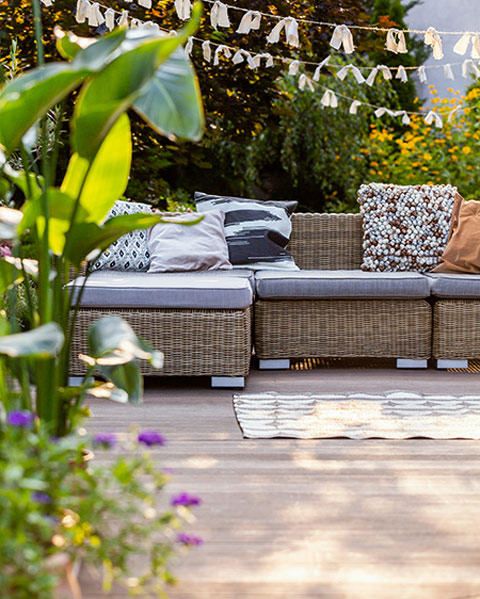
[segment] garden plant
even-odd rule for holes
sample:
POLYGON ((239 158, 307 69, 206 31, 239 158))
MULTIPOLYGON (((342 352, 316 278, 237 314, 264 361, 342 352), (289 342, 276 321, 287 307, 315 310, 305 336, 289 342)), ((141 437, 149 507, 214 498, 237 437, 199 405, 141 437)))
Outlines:
POLYGON ((121 580, 135 596, 159 596, 172 578, 166 562, 174 547, 200 544, 196 536, 175 532, 190 506, 200 502, 186 493, 174 499, 170 509, 155 506, 167 478, 147 452, 138 450, 165 444, 158 431, 133 432, 120 443, 110 432, 88 441, 81 421, 88 412, 83 403, 87 395, 139 403, 144 388, 138 360, 149 360, 154 368, 161 368, 162 352, 147 346, 121 318, 105 317, 92 324, 89 333, 89 355, 82 356, 87 371, 81 385, 69 386, 68 372, 76 313, 83 288, 68 286, 68 279, 124 233, 167 221, 159 214, 135 214, 104 220, 113 204, 125 191, 131 167, 132 139, 128 110, 133 109, 153 130, 173 140, 201 138, 204 122, 202 103, 195 72, 182 46, 198 25, 201 7, 196 4, 190 22, 175 36, 161 36, 150 28, 118 29, 100 38, 82 38, 57 28, 54 35, 62 61, 44 62, 40 2, 33 0, 38 66, 16 75, 15 68, 0 91, 0 302, 0 584, 9 597, 52 599, 60 574, 66 574, 75 597, 81 596, 71 569, 79 558, 103 567, 105 589, 121 580), (64 173, 59 169, 60 131, 73 99, 73 111, 69 119, 71 155, 64 173), (119 452, 106 466, 84 461, 91 445, 119 452), (19 323, 16 306, 23 301, 26 306, 25 322, 19 323), (20 211, 10 206, 19 193, 23 196, 20 211), (102 374, 106 382, 91 382, 94 370, 102 374), (136 555, 141 557, 142 569, 134 566, 136 555))
MULTIPOLYGON (((143 387, 137 360, 148 358, 157 369, 161 364, 161 354, 138 339, 128 324, 115 318, 103 318, 93 324, 89 334, 90 356, 82 357, 88 366, 84 383, 77 388, 68 387, 68 368, 75 316, 72 306, 80 301, 81 291, 75 294, 67 285, 71 268, 77 270, 122 235, 134 229, 149 227, 164 220, 160 214, 119 216, 102 223, 112 205, 124 193, 130 171, 132 146, 128 109, 132 108, 155 130, 171 138, 199 139, 203 129, 203 114, 200 93, 193 69, 181 46, 195 29, 200 14, 198 6, 189 24, 178 35, 162 37, 146 27, 133 30, 121 28, 99 39, 80 38, 56 29, 57 48, 66 61, 43 64, 14 78, 0 90, 0 135, 1 167, 0 190, 5 202, 15 186, 26 196, 21 211, 5 207, 0 208, 0 238, 13 244, 13 256, 0 260, 0 292, 6 293, 5 308, 16 303, 16 284, 31 276, 37 281, 38 309, 26 285, 31 330, 19 332, 15 317, 8 318, 5 309, 0 314, 0 354, 4 356, 0 365, 0 397, 7 411, 20 408, 34 410, 55 435, 63 435, 71 430, 90 385, 91 372, 96 368, 113 384, 92 390, 103 396, 109 393, 117 400, 139 401, 143 387), (73 90, 78 90, 70 125, 72 154, 60 186, 55 186, 58 145, 62 106, 73 90), (21 239, 27 231, 33 236, 36 261, 24 260, 21 239), (46 114, 55 107, 59 113, 52 143, 46 141, 50 131, 46 114), (22 170, 15 169, 8 159, 15 153, 21 156, 22 170), (41 164, 33 155, 40 136, 41 164), (9 374, 18 380, 18 393, 11 388, 9 374), (35 383, 35 403, 31 395, 31 381, 35 383)), ((37 34, 40 64, 42 60, 41 29, 37 27, 37 34)))

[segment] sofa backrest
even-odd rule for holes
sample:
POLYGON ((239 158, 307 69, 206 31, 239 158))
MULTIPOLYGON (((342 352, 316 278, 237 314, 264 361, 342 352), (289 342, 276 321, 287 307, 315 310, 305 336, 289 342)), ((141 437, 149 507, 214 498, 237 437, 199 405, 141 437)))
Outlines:
POLYGON ((362 262, 362 239, 363 235, 361 214, 341 213, 337 214, 303 213, 294 213, 291 218, 292 224, 292 232, 288 249, 292 254, 297 265, 302 269, 334 270, 339 269, 359 269, 362 262))

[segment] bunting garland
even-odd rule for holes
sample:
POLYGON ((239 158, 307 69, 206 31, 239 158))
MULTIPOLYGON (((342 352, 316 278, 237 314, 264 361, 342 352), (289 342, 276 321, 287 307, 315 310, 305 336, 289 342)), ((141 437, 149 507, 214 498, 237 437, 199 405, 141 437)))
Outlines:
MULTIPOLYGON (((216 43, 191 36, 185 45, 185 50, 188 55, 192 53, 194 42, 201 42, 203 60, 219 67, 223 60, 230 60, 236 65, 244 63, 253 69, 274 67, 275 61, 288 64, 288 73, 292 76, 298 75, 298 88, 314 92, 317 86, 324 90, 320 103, 326 108, 337 109, 339 97, 350 101, 349 114, 356 115, 360 107, 372 108, 377 119, 384 116, 401 117, 403 125, 410 125, 410 115, 421 113, 376 106, 344 95, 319 84, 322 70, 326 68, 337 70, 336 77, 342 81, 351 73, 357 84, 373 85, 380 73, 387 82, 394 78, 405 83, 409 80, 407 71, 416 71, 421 82, 427 82, 426 70, 432 68, 442 68, 446 79, 454 79, 452 66, 461 65, 463 77, 480 77, 479 64, 474 61, 480 58, 480 34, 466 32, 455 46, 455 52, 465 55, 471 43, 471 58, 458 63, 415 67, 401 65, 397 67, 395 75, 387 65, 367 66, 330 64, 330 54, 319 63, 286 58, 265 52, 253 55, 247 50, 216 43), (299 70, 303 66, 315 65, 313 76, 299 70), (370 71, 367 77, 362 74, 362 70, 370 71)), ((128 10, 117 11, 110 7, 88 0, 77 0, 75 17, 78 23, 87 23, 94 28, 103 25, 110 31, 116 26, 147 27, 170 36, 173 32, 162 29, 158 24, 151 21, 146 22, 130 17, 128 10)), ((299 48, 298 23, 305 20, 288 17, 283 18, 245 9, 238 9, 244 12, 236 33, 247 34, 260 28, 262 16, 276 17, 279 21, 268 35, 267 41, 272 44, 278 43, 284 34, 286 44, 299 48)), ((346 55, 353 53, 355 48, 350 29, 344 25, 336 25, 330 44, 335 49, 342 48, 346 55)), ((232 7, 218 0, 205 0, 213 5, 210 15, 211 27, 231 27, 228 11, 232 7)), ((408 52, 404 33, 408 30, 387 29, 386 50, 400 54, 408 52)), ((439 33, 432 27, 425 31, 425 44, 431 46, 436 60, 443 57, 442 41, 439 33)), ((190 16, 192 5, 190 0, 175 0, 175 8, 180 19, 185 20, 190 16)), ((443 127, 442 117, 432 109, 423 119, 429 125, 443 127)), ((137 0, 139 5, 149 9, 152 4, 152 0, 137 0)), ((457 106, 448 116, 449 123, 458 110, 457 106)), ((51 6, 52 0, 41 0, 45 6, 51 6)), ((351 26, 351 28, 366 28, 362 26, 351 26)))
MULTIPOLYGON (((454 47, 454 52, 464 56, 471 44, 471 59, 480 59, 480 31, 437 31, 433 26, 426 29, 388 28, 375 25, 369 25, 341 24, 290 16, 284 17, 275 14, 258 11, 227 4, 219 0, 204 0, 206 4, 211 4, 210 19, 212 27, 216 30, 220 27, 231 28, 229 10, 240 11, 243 15, 236 30, 237 33, 248 35, 252 30, 259 31, 262 17, 279 21, 267 36, 268 43, 278 43, 280 39, 280 33, 284 31, 287 44, 293 47, 300 47, 298 28, 299 23, 331 28, 334 30, 330 42, 331 47, 337 50, 342 49, 345 54, 352 54, 355 50, 352 30, 386 33, 386 49, 394 54, 408 53, 405 34, 424 34, 424 43, 433 49, 433 58, 440 61, 444 56, 443 50, 442 35, 450 35, 461 36, 454 47)), ((192 7, 192 0, 174 0, 174 4, 177 15, 180 20, 186 20, 190 18, 192 7)), ((94 2, 96 16, 91 17, 92 23, 105 23, 100 18, 97 2, 94 2)), ((136 0, 139 5, 149 10, 152 6, 152 0, 136 0)), ((44 6, 49 7, 53 6, 53 0, 40 0, 44 6)), ((78 0, 84 7, 88 5, 92 6, 88 0, 78 0)), ((83 23, 82 18, 81 13, 77 22, 83 23)))

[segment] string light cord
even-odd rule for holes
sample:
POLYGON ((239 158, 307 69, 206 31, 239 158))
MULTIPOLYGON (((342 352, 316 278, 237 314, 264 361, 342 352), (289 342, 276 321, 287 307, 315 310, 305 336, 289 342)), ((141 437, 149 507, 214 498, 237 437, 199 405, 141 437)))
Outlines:
MULTIPOLYGON (((350 30, 351 29, 387 33, 392 29, 376 25, 364 25, 346 24, 350 30)), ((259 11, 226 4, 227 8, 230 9, 243 12, 255 12, 264 17, 283 21, 284 17, 270 13, 266 13, 259 11)), ((335 28, 341 24, 294 17, 297 22, 302 23, 335 28)), ((438 34, 443 35, 480 35, 480 31, 437 31, 438 34)), ((404 33, 423 34, 427 33, 428 30, 407 29, 396 29, 404 33)), ((214 5, 216 0, 202 0, 203 2, 214 5)))

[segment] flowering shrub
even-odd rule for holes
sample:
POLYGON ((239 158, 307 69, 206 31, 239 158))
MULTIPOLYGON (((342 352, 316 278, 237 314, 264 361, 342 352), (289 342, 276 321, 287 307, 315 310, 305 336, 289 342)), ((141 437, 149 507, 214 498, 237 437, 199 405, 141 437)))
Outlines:
POLYGON ((444 127, 440 129, 426 124, 423 115, 412 115, 411 126, 400 131, 382 121, 382 125, 372 124, 368 141, 355 157, 360 170, 365 171, 369 181, 406 185, 410 184, 445 184, 449 183, 458 187, 461 194, 467 197, 477 197, 478 189, 477 173, 480 166, 480 155, 478 148, 480 137, 480 124, 475 108, 480 102, 480 88, 473 85, 464 97, 450 89, 451 98, 440 99, 434 87, 430 86, 433 97, 432 102, 436 110, 442 117, 444 127), (449 120, 450 113, 456 109, 449 120))
POLYGON ((157 501, 168 480, 166 472, 155 465, 147 450, 165 445, 165 438, 156 431, 131 432, 123 437, 110 432, 100 433, 93 437, 71 434, 59 439, 50 436, 32 413, 24 410, 8 413, 0 433, 0 584, 6 596, 18 599, 52 599, 60 572, 53 566, 69 564, 79 558, 103 567, 105 591, 109 590, 115 582, 126 585, 132 596, 164 596, 166 585, 175 581, 167 564, 176 548, 200 546, 203 541, 199 537, 181 530, 184 520, 192 521, 191 507, 201 504, 200 498, 183 491, 170 499, 170 508, 159 509, 157 501), (85 452, 91 442, 96 450, 114 452, 105 465, 99 464, 102 460, 85 461, 85 452), (138 571, 138 563, 144 564, 144 571, 138 571), (131 559, 136 558, 134 568, 131 559))

